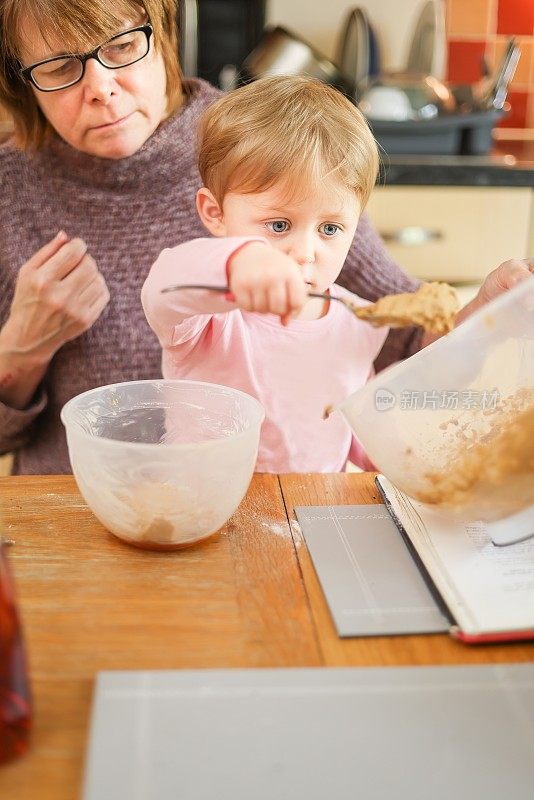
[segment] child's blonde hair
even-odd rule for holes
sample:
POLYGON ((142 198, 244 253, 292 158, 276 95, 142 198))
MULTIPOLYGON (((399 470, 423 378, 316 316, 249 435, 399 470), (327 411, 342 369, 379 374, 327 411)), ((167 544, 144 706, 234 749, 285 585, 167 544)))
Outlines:
POLYGON ((319 81, 301 76, 274 76, 260 79, 227 94, 208 108, 201 118, 199 137, 199 168, 203 183, 213 194, 220 205, 228 192, 253 193, 265 191, 281 182, 291 198, 300 197, 311 190, 317 190, 330 177, 357 194, 363 209, 377 178, 379 159, 376 143, 364 117, 354 104, 335 89, 319 81))

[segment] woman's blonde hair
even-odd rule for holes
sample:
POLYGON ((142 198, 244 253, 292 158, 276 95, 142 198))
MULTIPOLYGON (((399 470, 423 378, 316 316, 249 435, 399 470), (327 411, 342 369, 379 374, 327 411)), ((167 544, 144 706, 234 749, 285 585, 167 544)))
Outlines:
POLYGON ((211 105, 202 116, 199 132, 199 169, 203 182, 220 204, 227 192, 254 193, 264 191, 280 183, 292 198, 320 187, 330 177, 357 194, 363 209, 377 179, 379 162, 377 145, 364 117, 354 104, 334 88, 310 78, 298 76, 275 76, 261 79, 233 91, 211 105))
POLYGON ((60 41, 64 43, 66 52, 83 52, 108 39, 119 31, 127 19, 146 14, 153 26, 155 46, 161 53, 164 61, 167 83, 168 110, 171 114, 181 103, 181 78, 178 63, 176 22, 177 0, 45 0, 0 0, 0 102, 14 118, 16 142, 25 149, 38 149, 43 143, 51 127, 39 107, 32 89, 19 75, 19 56, 23 21, 29 19, 35 23, 45 41, 60 41))

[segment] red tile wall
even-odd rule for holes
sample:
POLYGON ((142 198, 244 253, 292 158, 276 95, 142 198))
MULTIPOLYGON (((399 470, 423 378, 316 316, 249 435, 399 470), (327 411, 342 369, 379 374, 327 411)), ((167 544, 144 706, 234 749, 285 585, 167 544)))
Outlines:
POLYGON ((484 59, 491 73, 498 67, 508 40, 513 35, 521 46, 521 56, 507 97, 511 107, 509 114, 500 122, 499 127, 503 128, 502 135, 534 135, 534 0, 442 0, 446 5, 448 52, 448 80, 454 83, 470 83, 481 79, 484 59))

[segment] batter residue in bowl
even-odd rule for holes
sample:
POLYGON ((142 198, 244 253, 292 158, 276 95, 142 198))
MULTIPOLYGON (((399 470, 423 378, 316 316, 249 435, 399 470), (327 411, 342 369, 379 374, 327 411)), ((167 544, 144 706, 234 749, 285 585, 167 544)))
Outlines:
POLYGON ((514 402, 509 400, 492 419, 488 433, 466 446, 466 441, 459 442, 456 451, 450 453, 449 462, 452 468, 447 472, 430 472, 426 476, 431 488, 418 492, 418 499, 425 503, 458 506, 470 501, 473 495, 481 498, 486 506, 502 504, 502 516, 534 502, 534 404, 519 411, 513 411, 514 402))

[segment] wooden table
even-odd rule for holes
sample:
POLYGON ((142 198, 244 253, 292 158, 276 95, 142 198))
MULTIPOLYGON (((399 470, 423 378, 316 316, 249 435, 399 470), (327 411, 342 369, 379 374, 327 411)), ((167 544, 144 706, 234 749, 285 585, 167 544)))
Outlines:
POLYGON ((224 529, 203 544, 170 554, 144 551, 127 546, 105 531, 85 505, 71 476, 20 477, 0 478, 0 500, 8 535, 16 544, 9 550, 28 647, 35 706, 33 747, 27 756, 0 769, 0 797, 12 800, 75 800, 79 795, 87 736, 93 681, 98 670, 248 667, 451 664, 534 660, 534 644, 521 644, 469 647, 442 635, 338 639, 293 512, 294 505, 380 503, 370 474, 349 473, 332 475, 255 475, 246 497, 224 529))

